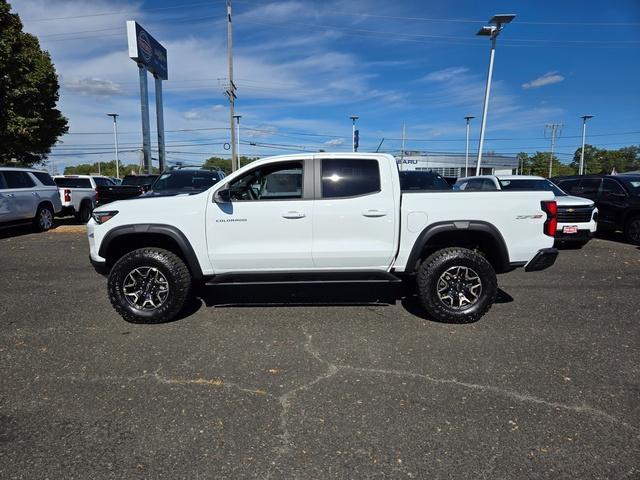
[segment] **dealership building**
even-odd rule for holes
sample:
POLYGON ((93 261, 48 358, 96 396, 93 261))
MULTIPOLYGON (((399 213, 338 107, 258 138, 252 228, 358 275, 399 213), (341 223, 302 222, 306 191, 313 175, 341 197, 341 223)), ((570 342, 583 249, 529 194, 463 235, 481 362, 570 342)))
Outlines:
MULTIPOLYGON (((457 178, 475 174, 476 155, 470 153, 469 158, 469 166, 468 171, 465 175, 465 154, 434 154, 406 151, 402 157, 396 156, 400 171, 433 171, 445 177, 457 178)), ((518 166, 518 161, 517 157, 499 155, 487 153, 482 155, 481 174, 486 174, 507 175, 516 173, 518 166)))

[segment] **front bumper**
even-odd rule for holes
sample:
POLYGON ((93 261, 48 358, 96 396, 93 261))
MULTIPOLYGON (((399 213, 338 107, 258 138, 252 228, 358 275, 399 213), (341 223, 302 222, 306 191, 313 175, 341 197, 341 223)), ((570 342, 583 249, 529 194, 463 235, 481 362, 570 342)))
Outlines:
POLYGON ((554 264, 556 259, 558 255, 558 250, 554 248, 546 248, 538 251, 538 252, 531 261, 529 261, 525 267, 525 271, 529 272, 534 271, 538 271, 546 269, 550 267, 554 264))
POLYGON ((94 268, 97 273, 104 276, 108 275, 109 272, 106 263, 106 261, 100 261, 94 260, 90 255, 90 262, 91 264, 94 268))

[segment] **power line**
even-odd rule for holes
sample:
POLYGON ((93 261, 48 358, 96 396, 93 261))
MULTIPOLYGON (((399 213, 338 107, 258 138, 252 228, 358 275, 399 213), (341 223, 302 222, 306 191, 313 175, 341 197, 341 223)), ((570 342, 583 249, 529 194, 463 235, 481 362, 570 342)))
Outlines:
MULTIPOLYGON (((90 14, 59 17, 47 17, 31 19, 23 19, 23 22, 42 22, 62 20, 85 18, 94 17, 119 15, 131 13, 139 13, 139 10, 122 10, 118 11, 115 11, 90 14)), ((177 5, 162 7, 145 7, 143 12, 177 9, 181 9, 200 6, 211 6, 211 1, 208 2, 204 2, 198 3, 177 5)))

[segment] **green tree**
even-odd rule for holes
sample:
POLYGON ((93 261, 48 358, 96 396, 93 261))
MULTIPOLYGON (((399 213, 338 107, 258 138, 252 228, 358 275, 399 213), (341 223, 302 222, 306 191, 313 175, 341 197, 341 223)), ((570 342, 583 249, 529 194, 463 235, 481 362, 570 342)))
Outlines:
POLYGON ((10 12, 11 8, 6 0, 0 0, 0 164, 6 164, 15 160, 20 164, 28 166, 39 163, 44 163, 47 155, 59 137, 68 131, 67 120, 56 107, 59 87, 57 76, 49 54, 41 50, 38 39, 34 36, 22 31, 22 23, 18 15, 10 12))
MULTIPOLYGON (((64 175, 86 175, 97 174, 100 170, 101 175, 115 177, 116 175, 116 167, 115 160, 105 162, 100 162, 100 169, 98 169, 98 163, 88 164, 80 164, 72 166, 67 166, 64 170, 64 175)), ((141 173, 140 168, 138 164, 130 164, 124 165, 120 161, 119 170, 120 177, 131 174, 137 174, 141 173)), ((153 166, 153 173, 159 173, 159 169, 153 166)))
MULTIPOLYGON (((518 154, 518 158, 522 161, 523 166, 522 173, 529 175, 537 175, 545 178, 549 176, 549 170, 550 152, 538 152, 531 156, 525 153, 518 154)), ((552 176, 574 174, 575 172, 574 168, 570 165, 564 164, 554 155, 552 165, 552 176)))
MULTIPOLYGON (((231 173, 231 168, 230 159, 225 159, 218 157, 211 157, 205 161, 202 168, 217 168, 223 171, 226 175, 231 173)), ((253 161, 257 159, 257 157, 251 158, 252 157, 240 156, 240 163, 242 167, 253 161)))
MULTIPOLYGON (((615 150, 600 149, 590 145, 585 145, 585 153, 584 157, 586 173, 611 173, 614 169, 619 173, 638 170, 640 169, 640 146, 631 146, 625 147, 615 150)), ((581 148, 577 148, 575 152, 571 165, 577 169, 580 162, 581 148)))

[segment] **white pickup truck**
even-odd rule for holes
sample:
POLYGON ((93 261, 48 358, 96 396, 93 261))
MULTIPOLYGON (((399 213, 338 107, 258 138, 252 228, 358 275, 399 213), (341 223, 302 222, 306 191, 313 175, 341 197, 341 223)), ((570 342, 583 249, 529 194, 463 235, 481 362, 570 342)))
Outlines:
POLYGON ((488 311, 495 299, 497 288, 496 274, 524 266, 527 271, 541 270, 554 264, 558 251, 553 248, 557 208, 552 192, 504 192, 402 191, 395 159, 387 154, 346 153, 323 153, 273 157, 257 160, 236 171, 202 193, 172 197, 139 198, 97 207, 88 225, 91 262, 98 271, 108 275, 108 290, 112 305, 125 320, 133 322, 162 322, 174 318, 183 308, 194 282, 201 284, 315 282, 396 282, 406 276, 415 277, 417 294, 428 315, 440 321, 475 321, 488 311))
POLYGON ((108 177, 87 175, 61 175, 53 177, 59 189, 60 199, 62 203, 62 216, 70 215, 74 215, 79 222, 86 224, 89 220, 93 209, 96 205, 97 197, 97 187, 106 186, 115 186, 115 182, 108 177))

